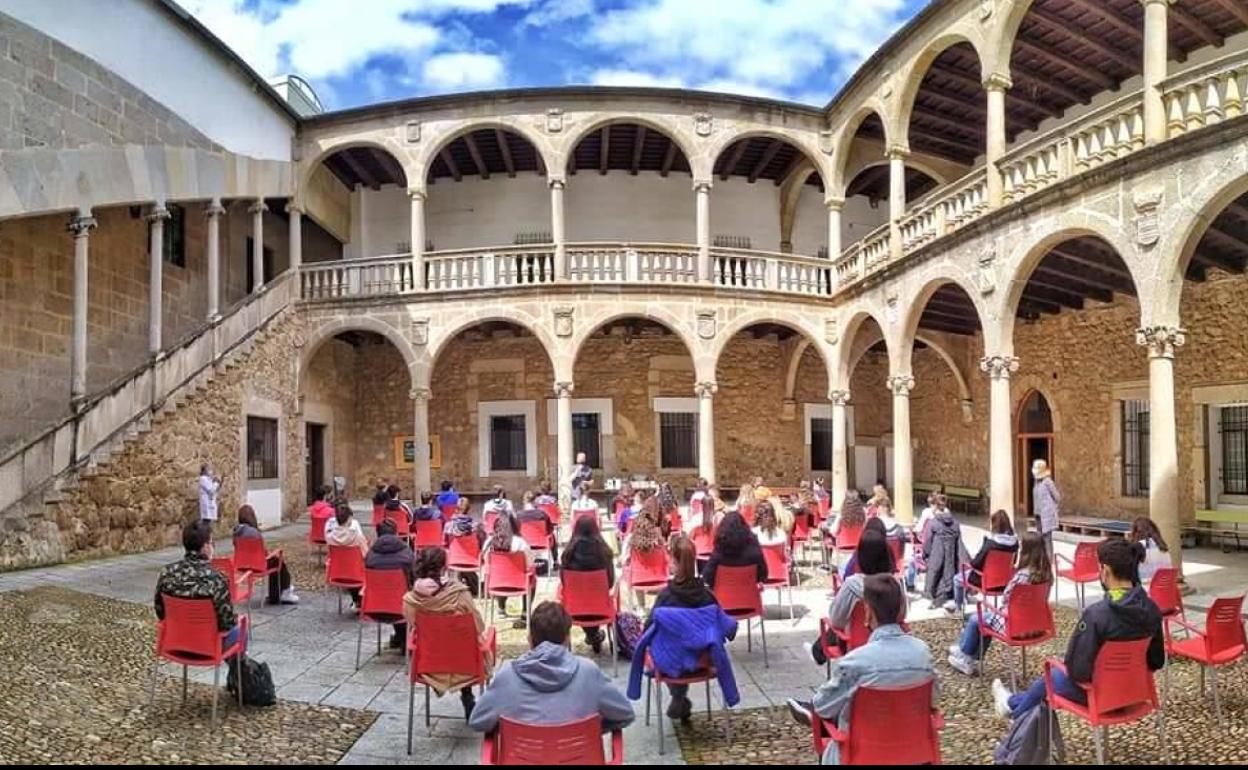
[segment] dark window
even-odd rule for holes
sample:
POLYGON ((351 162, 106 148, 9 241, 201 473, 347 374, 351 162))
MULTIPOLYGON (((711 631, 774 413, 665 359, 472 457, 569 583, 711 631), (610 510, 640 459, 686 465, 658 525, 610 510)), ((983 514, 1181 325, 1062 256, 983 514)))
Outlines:
MULTIPOLYGON (((275 268, 274 251, 269 247, 264 247, 262 256, 263 264, 263 281, 266 285, 276 277, 275 268)), ((249 236, 246 239, 246 252, 245 256, 246 270, 246 287, 249 293, 254 285, 253 238, 249 236)))
POLYGON ((697 458, 697 413, 661 412, 660 417, 660 442, 661 468, 696 468, 698 463, 697 458))
POLYGON ((593 468, 601 468, 600 417, 598 413, 574 413, 572 417, 574 453, 584 452, 586 456, 588 465, 593 468))
POLYGON ((1220 430, 1222 441, 1222 493, 1229 495, 1248 495, 1248 406, 1223 407, 1220 411, 1220 430))
POLYGON ((1150 447, 1149 426, 1149 402, 1142 400, 1125 400, 1121 405, 1122 484, 1123 494, 1130 497, 1143 497, 1149 494, 1149 451, 1150 447))
MULTIPOLYGON (((162 257, 164 261, 178 267, 186 267, 185 240, 185 210, 181 206, 174 204, 168 204, 167 209, 170 216, 164 222, 163 228, 162 257)), ((151 235, 151 225, 149 222, 148 234, 149 244, 151 235)))
POLYGON ((833 426, 831 418, 811 418, 811 470, 831 472, 832 468, 832 456, 833 426))
POLYGON ((248 416, 247 421, 247 459, 248 479, 275 479, 279 476, 278 457, 278 420, 248 416))
POLYGON ((526 438, 526 423, 524 415, 502 415, 491 417, 490 446, 490 471, 527 471, 526 438))

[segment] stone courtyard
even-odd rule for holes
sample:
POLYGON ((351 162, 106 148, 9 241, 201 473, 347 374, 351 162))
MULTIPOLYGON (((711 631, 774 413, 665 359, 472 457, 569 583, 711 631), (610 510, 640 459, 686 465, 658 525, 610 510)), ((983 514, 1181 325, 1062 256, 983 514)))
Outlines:
MULTIPOLYGON (((280 703, 276 708, 238 710, 221 691, 221 723, 215 732, 208 727, 212 672, 193 672, 187 706, 180 705, 177 674, 171 666, 162 672, 154 705, 146 706, 153 638, 152 591, 161 566, 178 558, 177 549, 0 575, 0 658, 9 674, 1 686, 6 707, 0 715, 0 758, 3 762, 136 763, 476 764, 481 740, 465 727, 457 697, 432 701, 432 728, 424 727, 424 693, 415 696, 415 747, 411 758, 405 751, 408 688, 400 658, 390 650, 376 656, 374 627, 365 626, 362 667, 355 671, 356 619, 336 612, 336 599, 323 589, 322 569, 305 543, 306 524, 294 524, 269 535, 270 544, 283 546, 303 602, 297 607, 265 607, 252 610, 256 630, 248 653, 271 666, 280 703)), ((730 714, 733 742, 727 743, 719 691, 712 686, 713 719, 708 725, 701 688, 692 690, 695 712, 691 726, 674 728, 665 720, 667 754, 660 757, 655 725, 643 725, 644 703, 635 703, 639 719, 625 731, 625 761, 630 764, 813 764, 809 732, 794 724, 782 704, 789 697, 803 698, 824 679, 823 670, 807 660, 800 644, 812 638, 818 620, 826 611, 826 575, 803 568, 803 586, 795 590, 796 620, 767 594, 769 668, 764 667, 756 633, 752 654, 740 638, 730 646, 743 701, 730 714)), ((1218 675, 1227 726, 1217 727, 1209 702, 1200 695, 1198 666, 1173 663, 1165 716, 1174 762, 1184 764, 1248 762, 1248 744, 1235 738, 1248 733, 1248 667, 1236 663, 1218 675)), ((927 642, 936 656, 945 726, 941 746, 945 763, 986 764, 1007 722, 994 715, 987 679, 970 679, 950 670, 943 652, 956 637, 961 622, 913 601, 914 633, 927 642)), ((1198 592, 1186 600, 1190 619, 1199 621, 1212 596, 1248 588, 1248 566, 1239 555, 1194 548, 1186 553, 1190 580, 1198 592)), ((1161 759, 1152 720, 1111 732, 1110 757, 1114 763, 1159 764, 1161 759)), ((1062 717, 1068 763, 1092 762, 1090 731, 1062 717)), ((1062 584, 1058 640, 1043 646, 1043 655, 1060 655, 1076 617, 1070 584, 1062 584)), ((501 657, 513 658, 524 650, 525 635, 500 616, 496 621, 501 657)), ((987 658, 988 675, 1005 677, 1016 659, 997 648, 987 658)), ((967 544, 974 551, 983 533, 967 522, 967 544)), ((539 579, 538 602, 553 595, 552 581, 539 579)), ((1041 654, 1029 654, 1029 676, 1037 675, 1041 654)), ((576 631, 573 641, 578 654, 591 655, 576 631)), ((628 663, 622 660, 616 683, 624 687, 628 663)), ((597 660, 609 676, 613 672, 605 655, 597 660)), ((1073 543, 1059 543, 1059 552, 1073 553, 1073 543)))

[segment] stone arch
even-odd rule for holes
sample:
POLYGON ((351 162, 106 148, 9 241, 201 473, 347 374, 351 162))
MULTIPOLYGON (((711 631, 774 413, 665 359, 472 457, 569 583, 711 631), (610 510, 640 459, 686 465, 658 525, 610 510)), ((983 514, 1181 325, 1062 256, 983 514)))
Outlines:
POLYGON ((335 316, 309 328, 300 349, 298 376, 296 383, 297 390, 302 389, 309 367, 322 345, 340 333, 352 331, 367 331, 381 335, 398 350, 408 368, 413 388, 427 386, 428 372, 427 360, 416 352, 403 332, 393 324, 370 315, 335 316))
POLYGON ((1008 80, 1013 47, 1023 20, 1033 4, 1034 0, 1015 0, 1001 17, 990 34, 985 46, 986 51, 981 53, 982 76, 986 78, 990 74, 1004 75, 1008 80), (984 53, 989 54, 991 58, 985 58, 984 53))
POLYGON ((798 135, 767 127, 751 127, 732 133, 726 133, 721 137, 714 140, 706 148, 706 156, 712 169, 724 152, 738 141, 761 137, 788 143, 798 150, 812 166, 815 173, 819 173, 824 180, 826 185, 832 173, 827 155, 819 149, 816 137, 812 142, 802 138, 798 135))
POLYGON ((987 313, 973 280, 958 266, 952 263, 940 263, 923 270, 913 278, 914 291, 900 296, 899 305, 907 310, 902 326, 901 343, 903 355, 911 350, 915 339, 919 332, 919 324, 928 303, 935 292, 944 286, 952 284, 963 291, 971 301, 980 325, 981 333, 985 333, 989 326, 987 313))
POLYGON ((614 321, 629 318, 643 318, 662 325, 670 331, 681 341, 693 361, 696 381, 710 381, 714 379, 714 369, 706 366, 707 356, 703 346, 699 344, 686 319, 658 305, 650 304, 640 308, 616 307, 601 312, 590 318, 576 320, 577 330, 570 342, 566 358, 569 375, 586 343, 600 328, 614 321))
MULTIPOLYGON (((669 117, 665 120, 642 114, 615 113, 603 115, 570 132, 559 148, 559 159, 558 168, 561 175, 566 174, 566 166, 577 146, 587 137, 593 133, 613 124, 636 124, 657 132, 670 139, 685 156, 689 163, 692 177, 696 179, 710 179, 710 165, 706 160, 706 153, 698 151, 695 140, 682 130, 676 119, 669 117)), ((556 167, 548 165, 548 170, 556 167)))
POLYGON ((1163 229, 1163 236, 1154 249, 1159 256, 1155 266, 1153 301, 1146 307, 1142 306, 1142 326, 1164 325, 1179 327, 1181 302, 1186 273, 1198 246, 1220 214, 1234 201, 1248 193, 1248 173, 1243 172, 1243 165, 1227 164, 1235 169, 1202 181, 1194 190, 1186 192, 1182 201, 1178 205, 1183 209, 1175 227, 1163 229))
MULTIPOLYGON (((920 330, 915 336, 916 340, 922 342, 942 359, 948 366, 953 376, 957 387, 960 400, 964 402, 972 402, 972 394, 968 378, 953 356, 940 338, 920 330)), ((877 343, 883 339, 883 335, 864 338, 861 344, 853 346, 848 374, 850 381, 857 366, 867 351, 877 343)))
MULTIPOLYGON (((975 51, 980 63, 981 81, 988 70, 982 42, 960 31, 950 30, 939 36, 928 44, 912 61, 907 70, 908 76, 898 98, 898 108, 896 112, 897 124, 892 127, 892 134, 898 144, 908 145, 908 133, 913 108, 923 81, 934 63, 946 50, 962 43, 969 44, 975 51)), ((912 165, 911 159, 907 159, 907 165, 912 165)))
POLYGON ((845 122, 837 140, 832 161, 833 171, 831 178, 827 182, 827 189, 838 197, 842 197, 849 180, 846 179, 847 166, 851 147, 861 124, 870 114, 875 114, 883 126, 885 151, 889 147, 893 139, 888 118, 889 112, 884 104, 878 97, 872 96, 856 109, 845 122))
POLYGON ((528 142, 534 147, 546 168, 548 178, 554 169, 559 168, 558 154, 552 151, 546 138, 541 134, 518 119, 507 116, 499 116, 495 118, 475 120, 457 124, 422 143, 422 150, 415 159, 414 167, 419 170, 419 176, 416 180, 409 179, 409 187, 414 190, 425 191, 430 167, 441 151, 457 139, 476 131, 484 129, 497 129, 516 134, 528 142))
POLYGON ((494 305, 489 308, 454 316, 448 314, 446 323, 432 325, 428 346, 426 374, 430 375, 440 356, 452 340, 461 333, 480 324, 493 321, 513 324, 533 334, 547 355, 557 382, 570 376, 570 366, 565 369, 560 367, 565 357, 561 355, 561 347, 541 320, 526 312, 500 305, 494 305))
POLYGON ((1053 434, 1058 435, 1061 431, 1061 417, 1060 410, 1049 389, 1049 384, 1040 373, 1031 372, 1026 374, 1013 376, 1011 383, 1011 436, 1017 435, 1019 413, 1021 408, 1032 393, 1039 393, 1045 400, 1049 407, 1052 418, 1053 434))
POLYGON ((413 188, 413 182, 420 179, 417 169, 421 166, 412 162, 410 153, 392 138, 385 136, 370 137, 330 140, 326 143, 317 146, 315 155, 309 160, 303 162, 295 192, 299 205, 306 208, 307 202, 304 197, 309 187, 312 176, 328 158, 339 152, 356 148, 366 147, 387 153, 402 167, 408 188, 413 188))
POLYGON ((831 383, 834 372, 830 364, 834 360, 832 352, 825 343, 821 342, 821 331, 810 324, 807 319, 795 314, 778 314, 774 311, 757 310, 744 313, 732 319, 722 329, 718 330, 709 352, 713 372, 717 372, 719 360, 734 336, 749 327, 761 323, 771 323, 787 327, 797 333, 814 347, 824 365, 829 384, 831 383))
POLYGON ((880 331, 891 359, 894 346, 893 341, 888 338, 887 326, 880 313, 861 304, 851 308, 843 315, 839 325, 839 338, 833 360, 835 364, 834 375, 830 380, 833 389, 848 389, 856 359, 856 343, 859 343, 861 327, 869 319, 874 320, 880 331))
MULTIPOLYGON (((948 174, 930 163, 924 157, 911 155, 906 158, 905 163, 906 168, 916 170, 921 172, 937 182, 938 188, 946 186, 957 180, 950 178, 948 174)), ((871 169, 888 166, 890 162, 884 158, 864 163, 860 166, 851 166, 846 168, 847 178, 845 182, 845 191, 849 188, 855 179, 864 172, 871 169)))

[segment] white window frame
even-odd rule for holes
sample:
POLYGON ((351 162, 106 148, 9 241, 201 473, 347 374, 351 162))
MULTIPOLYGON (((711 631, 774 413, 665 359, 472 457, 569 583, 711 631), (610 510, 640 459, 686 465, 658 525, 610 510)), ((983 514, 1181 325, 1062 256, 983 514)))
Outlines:
MULTIPOLYGON (((662 442, 661 415, 665 413, 692 413, 699 416, 700 410, 698 397, 655 397, 652 401, 652 407, 654 414, 655 448, 655 467, 664 472, 698 473, 699 468, 670 468, 662 465, 662 442)), ((697 445, 695 453, 695 461, 700 462, 701 446, 697 445)), ((695 421, 695 443, 697 443, 699 427, 695 421)))
POLYGON ((1208 443, 1212 469, 1211 480, 1213 484, 1211 497, 1216 501, 1215 507, 1248 507, 1248 495, 1228 494, 1223 492, 1223 459, 1221 431, 1222 416, 1224 409, 1248 405, 1241 401, 1232 403, 1210 404, 1213 413, 1211 421, 1211 433, 1208 443))
POLYGON ((477 412, 478 434, 478 478, 499 477, 525 477, 534 478, 538 475, 536 402, 531 400, 479 402, 477 412), (492 469, 490 453, 491 441, 491 417, 520 415, 524 418, 525 428, 526 468, 522 471, 492 469))
MULTIPOLYGON (((613 400, 609 398, 572 398, 572 414, 584 414, 595 413, 599 415, 599 431, 601 436, 613 435, 613 400)), ((547 436, 557 436, 558 431, 557 406, 557 399, 552 398, 546 400, 547 422, 547 436)))

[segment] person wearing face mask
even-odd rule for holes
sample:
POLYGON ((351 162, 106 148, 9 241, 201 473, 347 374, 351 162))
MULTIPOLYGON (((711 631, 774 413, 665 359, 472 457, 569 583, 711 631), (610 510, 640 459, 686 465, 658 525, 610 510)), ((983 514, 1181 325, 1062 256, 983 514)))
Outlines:
POLYGON ((1035 482, 1033 489, 1033 502, 1034 512, 1039 524, 1039 530, 1046 541, 1050 562, 1056 567, 1054 558, 1053 535, 1059 524, 1059 511, 1061 503, 1061 495, 1052 477, 1052 473, 1045 459, 1036 459, 1032 466, 1032 472, 1035 482))
MULTIPOLYGON (((1091 682, 1098 653, 1105 642, 1150 639, 1146 662, 1150 671, 1160 670, 1165 662, 1164 641, 1160 611, 1139 582, 1138 571, 1145 554, 1143 545, 1119 539, 1102 542, 1097 550, 1100 567, 1100 581, 1105 594, 1103 599, 1085 609, 1068 645, 1064 661, 1066 670, 1053 669, 1052 679, 1055 692, 1067 699, 1082 704, 1087 704, 1087 692, 1081 686, 1091 682)), ((1022 717, 1045 698, 1045 679, 1041 677, 1032 682, 1028 688, 1012 695, 1000 679, 994 680, 992 688, 997 714, 1015 719, 1022 717)))

